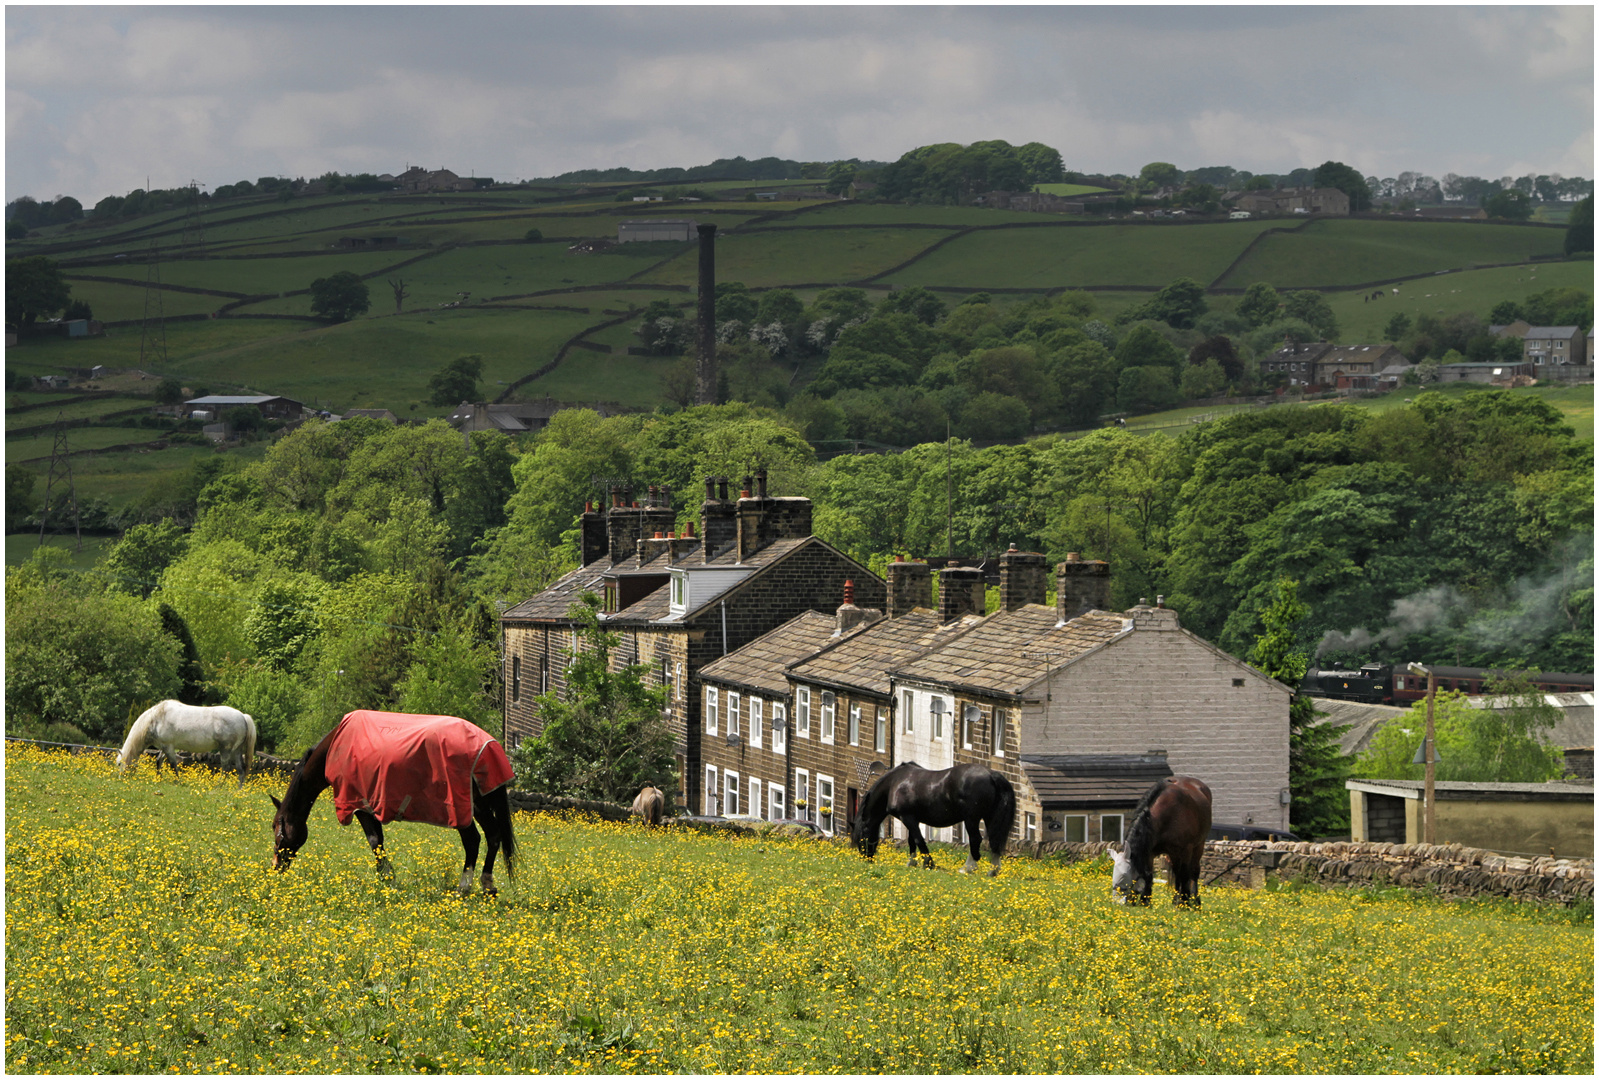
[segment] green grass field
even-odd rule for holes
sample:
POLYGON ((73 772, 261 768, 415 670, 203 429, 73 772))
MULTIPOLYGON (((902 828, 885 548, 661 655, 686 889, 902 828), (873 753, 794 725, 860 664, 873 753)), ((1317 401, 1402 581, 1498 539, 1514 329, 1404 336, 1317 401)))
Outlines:
POLYGON ((1528 296, 1554 288, 1570 287, 1592 292, 1594 287, 1593 262, 1574 261, 1482 269, 1427 277, 1386 288, 1382 300, 1366 301, 1371 292, 1362 290, 1326 294, 1337 319, 1343 342, 1373 342, 1381 340, 1384 328, 1396 313, 1407 313, 1414 320, 1418 314, 1447 315, 1463 311, 1474 313, 1486 322, 1493 307, 1502 300, 1523 300, 1528 296))
POLYGON ((1067 183, 1035 184, 1036 191, 1063 197, 1069 197, 1090 194, 1105 193, 1111 189, 1087 185, 1067 183))
MULTIPOLYGON (((68 567, 78 571, 86 571, 92 569, 119 538, 115 537, 83 536, 80 549, 77 535, 70 533, 62 534, 48 533, 43 536, 43 546, 65 549, 68 553, 68 567)), ((5 562, 7 566, 19 565, 29 560, 40 545, 40 534, 36 531, 11 534, 5 536, 5 562)))
POLYGON ((6 755, 7 1072, 808 1073, 1592 1073, 1592 913, 1437 901, 1407 893, 1207 888, 1202 911, 1121 908, 1108 901, 1108 867, 1010 858, 998 879, 953 873, 958 857, 944 848, 938 871, 907 868, 894 852, 870 864, 844 845, 771 837, 734 837, 517 814, 517 878, 498 870, 499 898, 454 896, 462 855, 451 830, 397 823, 385 831, 396 879, 380 884, 358 829, 337 827, 327 797, 313 809, 307 844, 287 874, 269 870, 268 796, 284 784, 258 775, 247 784, 199 769, 157 779, 148 763, 119 778, 110 759, 11 748, 6 755))
POLYGON ((1268 223, 1250 221, 1199 225, 1155 225, 1131 224, 1021 228, 975 232, 960 237, 884 279, 898 285, 974 285, 990 288, 1071 287, 1087 285, 1164 285, 1185 276, 1207 283, 1226 268, 1268 223))
MULTIPOLYGON (((73 454, 125 444, 144 444, 160 440, 164 433, 158 429, 129 426, 91 426, 68 429, 68 450, 73 454)), ((41 459, 48 461, 54 451, 54 433, 47 430, 41 434, 5 440, 6 462, 19 462, 41 459)))
MULTIPOLYGON (((68 278, 73 298, 89 303, 96 318, 106 322, 144 319, 146 292, 142 279, 124 285, 68 278)), ((209 314, 230 301, 227 297, 188 293, 171 290, 160 290, 158 296, 162 317, 196 314, 209 314)))
POLYGON ((80 398, 60 403, 55 407, 36 409, 6 415, 6 431, 10 431, 42 424, 53 424, 57 419, 74 420, 103 416, 135 409, 148 411, 152 404, 151 398, 117 397, 84 400, 80 398))
POLYGON ((793 215, 761 222, 762 227, 801 227, 834 225, 883 226, 918 224, 957 228, 970 226, 1036 222, 1050 219, 1035 213, 974 207, 953 207, 841 202, 829 202, 805 209, 793 215))
POLYGON ((1347 285, 1432 274, 1439 271, 1528 261, 1534 256, 1559 255, 1563 250, 1564 232, 1554 228, 1487 223, 1393 222, 1345 219, 1317 221, 1300 230, 1266 235, 1245 260, 1216 285, 1241 288, 1258 281, 1267 281, 1280 288, 1347 285))
MULTIPOLYGON (((878 275, 924 249, 939 238, 929 231, 883 229, 796 231, 771 231, 718 237, 716 248, 717 277, 723 281, 740 281, 752 288, 784 286, 800 283, 848 283, 878 275)), ((697 282, 697 254, 691 250, 666 265, 637 279, 642 283, 693 285, 697 282)))
MULTIPOLYGON (((426 249, 410 249, 402 247, 378 252, 342 251, 330 248, 325 255, 281 258, 240 259, 211 258, 163 261, 159 268, 161 282, 248 295, 278 293, 309 288, 313 281, 345 270, 363 276, 425 253, 426 249)), ((143 287, 146 268, 140 263, 109 271, 99 267, 93 272, 108 276, 123 277, 133 284, 143 287)), ((224 298, 215 298, 216 307, 228 301, 224 298)))

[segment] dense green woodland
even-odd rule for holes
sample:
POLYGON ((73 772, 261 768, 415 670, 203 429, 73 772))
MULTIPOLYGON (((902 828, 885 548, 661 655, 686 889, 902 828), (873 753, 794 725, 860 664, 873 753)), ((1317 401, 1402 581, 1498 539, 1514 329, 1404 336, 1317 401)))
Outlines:
POLYGON ((924 444, 899 454, 822 460, 782 414, 743 403, 607 417, 571 409, 523 443, 489 432, 464 438, 441 422, 395 427, 373 421, 309 422, 277 441, 258 464, 222 470, 209 458, 186 486, 164 485, 147 499, 162 519, 133 528, 92 573, 69 572, 53 548, 7 574, 7 730, 116 741, 139 708, 164 695, 228 701, 258 717, 266 744, 304 747, 354 706, 451 713, 495 725, 496 615, 575 563, 576 520, 596 476, 673 488, 683 524, 696 516, 700 478, 768 468, 773 492, 813 497, 818 535, 871 565, 897 554, 943 553, 951 535, 945 492, 952 489, 954 550, 974 559, 1014 543, 1061 559, 1068 550, 1111 560, 1117 606, 1162 593, 1191 629, 1238 655, 1249 655, 1281 579, 1296 579, 1308 612, 1290 631, 1299 650, 1345 661, 1371 658, 1592 669, 1592 443, 1575 437, 1552 407, 1532 397, 1485 389, 1459 398, 1420 392, 1409 406, 1379 415, 1343 403, 1266 409, 1215 419, 1174 438, 1107 429, 1074 440, 1051 436, 1018 445, 924 444))

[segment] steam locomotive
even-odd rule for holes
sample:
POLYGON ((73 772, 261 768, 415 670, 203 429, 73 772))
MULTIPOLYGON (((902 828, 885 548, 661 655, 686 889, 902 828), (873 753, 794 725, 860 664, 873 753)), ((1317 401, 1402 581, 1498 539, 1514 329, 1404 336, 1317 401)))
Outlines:
MULTIPOLYGON (((1428 679, 1410 674, 1405 667, 1372 663, 1355 670, 1308 670, 1298 690, 1308 696, 1344 699, 1376 704, 1406 706, 1426 697, 1428 679)), ((1486 694, 1485 685, 1490 679, 1507 674, 1504 670, 1439 666, 1431 669, 1436 677, 1438 691, 1460 691, 1470 694, 1486 694)), ((1533 684, 1544 693, 1562 693, 1593 692, 1594 674, 1541 673, 1532 677, 1533 684)))

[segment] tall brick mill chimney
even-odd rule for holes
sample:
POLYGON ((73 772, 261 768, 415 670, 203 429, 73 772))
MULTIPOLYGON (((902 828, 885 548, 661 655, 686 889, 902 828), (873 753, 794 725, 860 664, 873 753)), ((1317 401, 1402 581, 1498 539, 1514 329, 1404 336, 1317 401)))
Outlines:
POLYGON ((697 228, 699 236, 699 263, 697 319, 698 327, 698 347, 696 377, 696 404, 714 404, 717 381, 716 358, 715 293, 715 224, 699 224, 697 228))

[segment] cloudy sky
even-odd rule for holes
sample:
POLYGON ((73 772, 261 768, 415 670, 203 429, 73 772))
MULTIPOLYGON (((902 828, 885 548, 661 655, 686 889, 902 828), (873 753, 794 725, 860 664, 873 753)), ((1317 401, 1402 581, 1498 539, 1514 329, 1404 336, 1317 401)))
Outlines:
POLYGON ((269 174, 310 177, 326 172, 400 172, 408 163, 503 179, 549 176, 577 168, 690 166, 733 155, 892 160, 920 144, 995 139, 1053 145, 1071 170, 1133 173, 1155 159, 1189 169, 1215 164, 1274 174, 1335 159, 1384 178, 1405 170, 1496 177, 1534 172, 1594 177, 1593 7, 1117 6, 918 7, 712 6, 6 7, 6 199, 74 194, 88 206, 106 195, 197 180, 210 187, 269 174))

